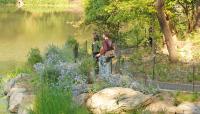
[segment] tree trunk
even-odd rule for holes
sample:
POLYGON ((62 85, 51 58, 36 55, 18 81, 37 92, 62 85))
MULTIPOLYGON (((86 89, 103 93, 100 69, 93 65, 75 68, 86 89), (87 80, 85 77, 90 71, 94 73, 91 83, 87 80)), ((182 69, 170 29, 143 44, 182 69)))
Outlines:
POLYGON ((196 4, 196 18, 195 29, 196 29, 200 28, 200 1, 198 0, 196 4))
POLYGON ((165 38, 165 40, 169 54, 169 57, 170 61, 175 62, 178 60, 177 51, 176 53, 175 43, 173 38, 172 33, 170 29, 169 24, 166 19, 166 16, 164 12, 164 0, 157 0, 156 7, 157 12, 157 16, 160 26, 165 38))

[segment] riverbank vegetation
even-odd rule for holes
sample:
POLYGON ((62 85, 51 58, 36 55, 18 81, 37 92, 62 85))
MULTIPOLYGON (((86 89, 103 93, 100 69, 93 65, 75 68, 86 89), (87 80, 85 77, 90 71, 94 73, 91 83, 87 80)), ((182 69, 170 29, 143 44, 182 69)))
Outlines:
MULTIPOLYGON (((78 3, 81 1, 53 0, 24 0, 24 6, 19 9, 15 9, 14 11, 10 8, 4 11, 0 11, 5 13, 0 14, 0 25, 5 26, 0 29, 2 37, 8 38, 16 37, 14 45, 18 43, 17 49, 24 53, 30 48, 26 57, 26 62, 19 65, 8 72, 3 70, 4 77, 0 75, 0 89, 7 80, 14 78, 19 74, 24 73, 30 75, 31 79, 29 80, 30 84, 33 88, 33 92, 36 96, 35 101, 31 110, 31 114, 88 114, 90 113, 84 104, 89 97, 103 89, 117 86, 133 89, 149 95, 155 95, 155 102, 163 102, 168 105, 167 103, 174 107, 186 102, 196 103, 200 101, 199 87, 200 81, 199 74, 200 76, 200 42, 199 38, 200 30, 200 4, 199 0, 113 0, 83 0, 84 4, 84 13, 68 15, 68 8, 71 8, 70 2, 78 3), (95 62, 91 54, 91 46, 92 41, 87 39, 92 39, 91 34, 91 29, 97 33, 101 37, 102 32, 109 32, 116 47, 116 56, 113 60, 113 74, 107 77, 103 77, 95 74, 95 62), (89 94, 83 101, 83 104, 79 104, 81 101, 76 102, 80 94, 89 94), (40 45, 31 45, 26 42, 32 39, 40 45), (167 89, 181 91, 179 92, 165 92, 159 91, 167 89), (58 38, 62 38, 57 44, 59 45, 54 44, 58 38), (21 36, 25 41, 23 42, 18 41, 21 36), (20 48, 22 44, 28 46, 24 48, 20 48), (78 48, 77 54, 74 48, 78 48), (12 29, 13 23, 16 28, 12 29), (15 16, 20 17, 14 20, 15 16), (183 90, 190 92, 181 92, 183 90), (158 84, 164 84, 161 86, 158 84)), ((145 111, 145 106, 131 111, 129 113, 140 114, 145 111)), ((0 4, 17 4, 12 0, 0 0, 0 4)), ((122 94, 118 99, 116 105, 119 101, 124 99, 122 94)), ((0 9, 4 9, 5 6, 0 9)))

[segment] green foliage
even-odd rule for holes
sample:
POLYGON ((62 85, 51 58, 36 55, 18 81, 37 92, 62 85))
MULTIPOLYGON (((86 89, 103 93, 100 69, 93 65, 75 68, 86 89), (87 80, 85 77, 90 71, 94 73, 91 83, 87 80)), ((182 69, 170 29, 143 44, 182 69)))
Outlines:
POLYGON ((53 65, 49 65, 45 67, 43 73, 41 75, 43 82, 45 82, 49 84, 52 84, 57 82, 58 80, 58 76, 59 78, 60 74, 57 68, 56 69, 53 65))
POLYGON ((139 0, 141 1, 135 0, 120 0, 122 1, 117 0, 111 1, 113 0, 103 0, 99 1, 93 0, 88 0, 85 4, 85 23, 88 24, 92 24, 96 25, 98 31, 101 33, 105 31, 109 31, 111 34, 111 38, 115 41, 116 41, 118 45, 120 45, 124 46, 132 44, 136 45, 138 43, 143 42, 143 38, 145 40, 148 36, 147 31, 150 25, 150 20, 154 20, 151 22, 155 25, 158 25, 155 20, 155 10, 153 6, 153 0, 139 0))
POLYGON ((88 114, 88 112, 85 108, 78 106, 73 102, 71 94, 68 92, 66 92, 58 88, 51 87, 51 88, 45 85, 42 85, 39 90, 36 96, 36 99, 34 105, 33 112, 32 110, 31 114, 88 114))
POLYGON ((92 83, 91 89, 90 87, 89 92, 94 93, 95 93, 105 88, 107 88, 111 86, 110 84, 105 81, 101 81, 97 82, 96 81, 93 85, 92 83))
POLYGON ((8 76, 6 78, 10 79, 11 78, 15 78, 18 74, 22 73, 26 73, 29 74, 33 73, 33 70, 31 66, 26 64, 19 66, 8 72, 7 73, 6 75, 8 76))
POLYGON ((70 36, 67 40, 66 44, 64 45, 68 45, 73 48, 74 48, 74 46, 78 44, 77 40, 72 36, 70 36))
POLYGON ((0 4, 15 4, 16 2, 16 0, 0 0, 0 4))
POLYGON ((28 54, 28 64, 32 66, 37 63, 39 63, 43 61, 42 57, 40 53, 40 50, 37 48, 31 48, 31 49, 28 54))
POLYGON ((94 69, 94 63, 95 65, 94 60, 94 59, 90 57, 88 57, 84 59, 81 64, 79 68, 81 74, 86 75, 84 76, 88 76, 90 72, 90 71, 94 69))
POLYGON ((174 103, 176 106, 180 104, 180 103, 187 102, 194 102, 199 100, 200 98, 200 94, 195 92, 193 93, 188 93, 184 92, 186 93, 180 92, 176 92, 176 94, 175 92, 173 96, 174 98, 174 103))

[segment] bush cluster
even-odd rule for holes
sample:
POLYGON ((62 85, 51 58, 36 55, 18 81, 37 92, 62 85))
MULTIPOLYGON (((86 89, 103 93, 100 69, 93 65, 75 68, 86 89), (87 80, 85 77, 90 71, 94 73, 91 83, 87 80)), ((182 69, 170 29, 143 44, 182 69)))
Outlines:
POLYGON ((28 64, 32 66, 37 63, 39 63, 43 61, 42 57, 40 53, 40 50, 37 48, 31 48, 31 49, 28 54, 28 64))

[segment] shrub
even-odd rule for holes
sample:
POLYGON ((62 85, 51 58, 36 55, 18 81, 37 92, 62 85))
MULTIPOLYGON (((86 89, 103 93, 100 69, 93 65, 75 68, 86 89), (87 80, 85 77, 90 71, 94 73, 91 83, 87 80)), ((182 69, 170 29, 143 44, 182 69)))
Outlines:
POLYGON ((68 92, 66 92, 58 88, 54 88, 43 85, 39 91, 36 96, 36 99, 33 110, 31 113, 32 114, 88 114, 88 112, 85 108, 78 106, 74 103, 73 102, 71 94, 68 92))
POLYGON ((81 64, 79 68, 80 69, 80 73, 84 75, 88 76, 91 70, 94 69, 94 64, 95 64, 93 59, 91 57, 89 58, 85 58, 81 64))
POLYGON ((49 45, 45 54, 45 63, 48 64, 55 64, 65 61, 64 56, 63 58, 62 50, 60 49, 56 46, 52 44, 53 45, 49 45))
POLYGON ((77 40, 72 36, 70 36, 67 41, 65 45, 69 45, 70 47, 74 48, 74 46, 78 44, 77 40))
POLYGON ((28 64, 32 66, 35 64, 43 61, 42 57, 40 53, 40 50, 37 48, 31 48, 31 49, 28 54, 28 64))
POLYGON ((58 69, 54 66, 52 65, 48 65, 50 66, 45 66, 45 67, 42 74, 41 73, 41 77, 43 81, 49 83, 47 84, 52 84, 57 82, 60 75, 60 73, 58 69))

